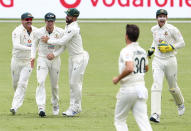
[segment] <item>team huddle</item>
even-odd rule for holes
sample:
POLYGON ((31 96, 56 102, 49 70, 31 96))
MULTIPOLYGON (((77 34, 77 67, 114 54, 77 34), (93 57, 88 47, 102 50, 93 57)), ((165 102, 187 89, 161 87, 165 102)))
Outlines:
POLYGON ((36 57, 36 52, 38 52, 37 65, 37 79, 38 85, 36 89, 36 104, 37 102, 39 116, 44 117, 46 116, 45 109, 46 102, 45 81, 49 72, 52 92, 52 100, 51 98, 53 115, 58 115, 59 113, 58 79, 59 79, 61 61, 60 58, 61 53, 66 49, 68 49, 69 55, 69 73, 70 95, 70 105, 68 109, 61 114, 68 116, 73 116, 81 112, 81 98, 83 77, 86 67, 88 63, 89 57, 88 53, 83 49, 82 40, 80 33, 80 29, 77 22, 77 18, 80 13, 77 9, 68 9, 66 12, 66 22, 67 24, 64 30, 59 28, 54 25, 56 18, 55 14, 51 13, 47 13, 45 16, 45 26, 39 29, 32 26, 32 21, 33 17, 30 13, 26 13, 22 14, 21 18, 22 24, 15 29, 12 34, 13 48, 13 55, 11 63, 11 67, 13 86, 15 91, 10 111, 13 114, 15 114, 20 106, 22 105, 29 78, 33 68, 36 57))
MULTIPOLYGON (((45 26, 38 29, 32 25, 33 16, 29 13, 25 13, 21 15, 21 20, 22 24, 15 29, 12 34, 13 49, 12 54, 11 68, 13 87, 15 91, 10 112, 15 115, 20 106, 23 104, 26 88, 27 88, 28 80, 33 70, 35 61, 37 62, 37 79, 38 85, 36 89, 36 101, 38 108, 38 113, 41 118, 46 116, 46 102, 45 79, 49 73, 52 92, 52 111, 53 115, 59 115, 59 109, 58 82, 60 71, 61 62, 60 55, 67 49, 69 53, 69 68, 70 102, 70 107, 61 115, 68 116, 74 116, 82 111, 81 103, 83 78, 89 58, 88 52, 83 49, 82 39, 80 33, 80 29, 77 22, 77 19, 80 13, 77 9, 71 8, 66 11, 66 25, 65 29, 60 28, 55 26, 56 16, 52 13, 45 14, 45 26), (38 53, 37 60, 36 57, 37 51, 38 53)), ((113 83, 115 84, 120 83, 120 88, 117 94, 117 99, 114 118, 114 124, 117 131, 128 131, 128 127, 126 121, 129 111, 131 110, 141 131, 153 131, 149 121, 147 113, 147 106, 146 102, 148 98, 148 92, 145 86, 144 75, 149 70, 148 60, 154 53, 154 57, 152 61, 153 83, 151 90, 151 114, 150 121, 158 123, 160 122, 161 110, 161 95, 164 76, 166 77, 169 87, 169 91, 172 95, 177 106, 179 116, 184 115, 185 109, 183 96, 177 83, 177 61, 175 56, 177 49, 184 47, 185 45, 183 38, 179 30, 172 25, 167 23, 168 14, 166 10, 160 8, 156 13, 157 25, 151 28, 153 36, 153 42, 147 53, 143 48, 141 48, 137 41, 139 37, 139 26, 127 24, 125 38, 126 42, 126 46, 121 50, 119 58, 119 75, 113 78, 113 83)))

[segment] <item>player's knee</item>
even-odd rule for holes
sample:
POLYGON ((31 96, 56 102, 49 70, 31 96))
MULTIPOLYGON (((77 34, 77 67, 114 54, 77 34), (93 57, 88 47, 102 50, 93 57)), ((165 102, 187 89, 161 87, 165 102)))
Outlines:
POLYGON ((18 86, 20 86, 24 88, 26 88, 28 83, 28 81, 19 81, 18 84, 18 86))
POLYGON ((172 94, 178 94, 180 91, 180 89, 178 88, 169 88, 169 92, 172 94))
POLYGON ((81 91, 82 87, 82 85, 77 83, 70 83, 70 87, 71 89, 76 91, 79 92, 81 91))
POLYGON ((70 88, 75 89, 77 86, 77 84, 72 82, 70 82, 70 88))
POLYGON ((52 89, 56 89, 56 90, 60 87, 56 84, 54 85, 52 85, 52 89))
POLYGON ((158 83, 153 83, 151 90, 153 92, 161 92, 162 90, 162 86, 158 83))
POLYGON ((170 88, 169 90, 173 97, 175 101, 176 105, 180 105, 184 103, 184 99, 181 92, 179 88, 170 88))
POLYGON ((45 81, 38 81, 38 87, 44 87, 45 85, 45 81))

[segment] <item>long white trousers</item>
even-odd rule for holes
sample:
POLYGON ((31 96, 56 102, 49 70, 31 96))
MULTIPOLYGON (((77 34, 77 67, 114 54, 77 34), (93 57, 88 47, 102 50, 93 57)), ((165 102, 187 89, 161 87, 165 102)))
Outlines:
POLYGON ((57 106, 59 105, 58 100, 59 102, 58 89, 58 84, 60 69, 61 62, 59 57, 52 60, 48 60, 48 59, 43 57, 39 57, 37 61, 37 79, 38 85, 36 91, 36 102, 38 106, 39 111, 45 111, 46 99, 45 82, 46 78, 48 74, 49 73, 51 85, 52 92, 52 96, 51 101, 53 106, 57 106))
POLYGON ((12 80, 13 88, 15 92, 14 93, 13 101, 12 102, 12 106, 11 108, 15 109, 16 112, 17 110, 20 106, 22 106, 24 99, 25 94, 28 83, 28 80, 31 74, 32 70, 32 69, 30 65, 30 61, 28 60, 19 60, 15 58, 12 58, 11 65, 12 80))
POLYGON ((70 92, 70 107, 68 107, 74 111, 79 112, 82 110, 81 105, 82 90, 83 78, 88 62, 89 58, 89 55, 86 51, 82 54, 74 56, 70 56, 69 59, 69 76, 70 92))
POLYGON ((176 57, 172 57, 164 59, 158 58, 159 57, 154 57, 152 64, 153 76, 153 84, 151 90, 151 114, 156 113, 159 115, 161 115, 161 93, 163 88, 163 84, 164 76, 166 77, 169 87, 169 90, 174 88, 175 89, 177 94, 175 94, 172 92, 170 93, 174 96, 172 97, 176 97, 178 101, 177 102, 175 98, 175 102, 178 104, 183 104, 184 100, 184 99, 178 86, 177 81, 177 62, 176 57))
MULTIPOLYGON (((128 127, 126 123, 126 120, 128 116, 129 111, 132 110, 134 117, 141 131, 152 131, 152 129, 148 119, 147 113, 147 109, 146 98, 139 98, 139 95, 137 89, 136 91, 136 86, 131 86, 133 87, 121 88, 120 89, 117 95, 117 100, 115 109, 114 124, 117 131, 128 131, 128 127)), ((144 86, 140 88, 144 88, 145 91, 145 87, 144 86)), ((145 93, 147 93, 146 90, 145 93)), ((147 96, 147 94, 144 95, 147 96)))

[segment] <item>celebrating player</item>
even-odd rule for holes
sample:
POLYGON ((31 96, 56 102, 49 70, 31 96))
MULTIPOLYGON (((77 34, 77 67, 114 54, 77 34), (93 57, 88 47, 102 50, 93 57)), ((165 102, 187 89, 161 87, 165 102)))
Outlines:
POLYGON ((148 55, 150 58, 153 52, 155 56, 152 62, 153 76, 153 83, 151 91, 151 115, 150 120, 154 122, 160 122, 161 110, 161 91, 162 93, 164 75, 165 75, 168 82, 169 88, 169 90, 173 97, 175 102, 178 107, 178 113, 179 115, 183 115, 185 110, 184 103, 184 99, 180 90, 177 83, 177 61, 175 56, 176 52, 176 50, 185 46, 185 44, 182 36, 178 29, 172 25, 166 23, 168 14, 167 11, 163 9, 159 9, 156 13, 156 18, 158 22, 158 24, 151 29, 151 30, 153 34, 153 42, 151 47, 148 51, 148 55))
POLYGON ((35 38, 35 42, 32 46, 31 57, 31 65, 34 66, 34 62, 36 54, 37 48, 38 48, 37 70, 37 76, 38 86, 36 90, 36 101, 38 106, 39 116, 43 117, 46 116, 45 111, 46 96, 45 87, 45 81, 48 74, 49 72, 50 77, 52 92, 52 100, 51 100, 53 107, 53 115, 58 115, 59 113, 59 105, 58 100, 59 102, 58 89, 58 82, 60 70, 61 63, 59 55, 63 52, 64 48, 64 46, 60 47, 62 46, 57 45, 57 46, 50 44, 44 44, 42 40, 41 39, 42 36, 49 36, 47 37, 58 39, 62 37, 64 33, 64 30, 55 26, 55 22, 56 18, 55 14, 51 13, 47 13, 45 16, 45 20, 46 26, 39 29, 34 33, 35 38))
POLYGON ((83 77, 86 67, 88 63, 89 58, 89 54, 83 49, 82 40, 80 33, 80 27, 78 26, 77 19, 80 13, 76 8, 71 8, 66 11, 67 17, 66 15, 66 20, 67 26, 66 24, 64 36, 60 39, 56 39, 47 37, 42 37, 42 40, 46 43, 54 45, 59 45, 66 46, 67 50, 68 48, 69 56, 69 74, 70 94, 70 105, 66 112, 63 112, 63 115, 66 116, 73 116, 81 112, 82 108, 81 107, 81 101, 83 77))
POLYGON ((138 125, 141 130, 142 131, 152 131, 152 129, 148 119, 147 112, 147 106, 146 101, 148 97, 148 92, 146 88, 145 89, 144 75, 148 70, 148 63, 146 51, 140 47, 136 41, 138 40, 139 34, 139 28, 135 25, 128 25, 127 23, 126 30, 126 38, 125 36, 126 43, 126 47, 121 50, 119 60, 119 76, 113 78, 113 83, 116 84, 119 82, 121 87, 117 95, 117 101, 115 111, 115 117, 114 124, 116 128, 117 131, 128 131, 128 127, 127 126, 126 121, 128 114, 129 111, 132 110, 133 114, 138 125))
POLYGON ((14 115, 19 107, 23 104, 25 93, 28 84, 28 80, 31 74, 32 70, 30 63, 31 51, 31 47, 34 37, 33 38, 33 33, 37 28, 33 26, 32 25, 33 15, 32 17, 31 13, 26 12, 21 15, 21 20, 22 24, 17 27, 16 28, 12 33, 12 40, 13 46, 12 55, 11 66, 12 80, 14 91, 14 95, 12 103, 12 108, 11 106, 10 112, 14 115))

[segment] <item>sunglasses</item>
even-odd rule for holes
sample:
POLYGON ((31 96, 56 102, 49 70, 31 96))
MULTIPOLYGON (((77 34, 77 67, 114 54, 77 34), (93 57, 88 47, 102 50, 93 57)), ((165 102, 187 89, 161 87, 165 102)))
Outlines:
POLYGON ((23 19, 26 21, 32 21, 32 18, 25 18, 27 19, 23 19))

